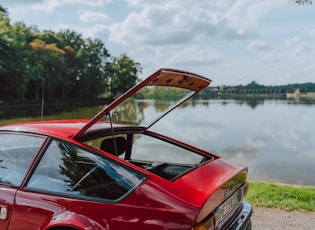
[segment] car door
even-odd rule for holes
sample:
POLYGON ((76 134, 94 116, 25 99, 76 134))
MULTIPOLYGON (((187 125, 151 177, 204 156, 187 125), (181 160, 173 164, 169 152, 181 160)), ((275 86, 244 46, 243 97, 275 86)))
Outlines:
POLYGON ((0 229, 7 229, 11 216, 12 212, 14 208, 14 204, 15 196, 17 191, 20 187, 28 172, 31 164, 45 139, 44 137, 25 134, 0 132, 0 136, 0 229))
POLYGON ((5 187, 5 186, 0 185, 0 229, 6 229, 8 225, 10 217, 10 216, 13 206, 14 199, 16 191, 16 188, 5 187))
POLYGON ((41 156, 25 185, 17 192, 15 200, 16 206, 12 213, 9 229, 19 230, 30 229, 44 229, 52 227, 74 227, 82 229, 106 229, 103 225, 104 220, 111 220, 115 218, 122 209, 119 205, 118 202, 129 194, 145 179, 145 175, 88 149, 76 146, 75 144, 56 139, 51 139, 41 156))

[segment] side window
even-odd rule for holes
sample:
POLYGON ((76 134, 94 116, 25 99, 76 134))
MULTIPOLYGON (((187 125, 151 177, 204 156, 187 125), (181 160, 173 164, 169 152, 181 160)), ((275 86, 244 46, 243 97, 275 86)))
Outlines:
POLYGON ((16 186, 20 186, 36 154, 39 150, 43 143, 45 139, 44 137, 20 134, 15 134, 1 133, 0 136, 0 184, 3 184, 16 186))
POLYGON ((119 163, 77 147, 68 143, 55 140, 53 140, 47 149, 35 170, 26 188, 45 190, 49 193, 63 193, 64 195, 77 196, 88 198, 98 198, 110 200, 116 200, 122 197, 141 183, 145 176, 119 163))

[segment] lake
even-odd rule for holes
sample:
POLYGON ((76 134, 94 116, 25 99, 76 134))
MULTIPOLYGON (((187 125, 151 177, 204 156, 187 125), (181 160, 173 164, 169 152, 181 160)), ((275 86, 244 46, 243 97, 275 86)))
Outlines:
MULTIPOLYGON (((315 101, 301 101, 262 99, 251 99, 244 100, 223 99, 196 100, 190 101, 180 108, 173 111, 152 127, 152 131, 158 131, 175 138, 209 151, 231 161, 249 167, 248 179, 253 180, 302 185, 315 185, 315 101)), ((92 118, 103 106, 81 107, 77 106, 45 106, 44 111, 44 119, 92 118)), ((0 125, 21 121, 40 120, 41 108, 34 107, 26 109, 8 109, 0 110, 0 125)), ((148 111, 154 111, 153 105, 148 104, 144 109, 148 111)))

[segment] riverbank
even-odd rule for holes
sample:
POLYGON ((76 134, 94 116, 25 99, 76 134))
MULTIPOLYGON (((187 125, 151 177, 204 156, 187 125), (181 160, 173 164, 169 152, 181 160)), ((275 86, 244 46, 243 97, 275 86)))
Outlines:
POLYGON ((0 101, 0 109, 25 108, 39 107, 44 106, 44 107, 49 106, 76 106, 76 107, 80 106, 106 104, 107 104, 113 101, 113 98, 96 98, 98 99, 88 100, 74 100, 54 101, 33 101, 15 102, 11 102, 9 103, 0 101))
POLYGON ((314 197, 315 193, 315 187, 311 186, 303 186, 280 184, 271 183, 263 182, 249 181, 250 186, 248 192, 245 197, 245 200, 252 204, 254 207, 271 208, 276 208, 288 211, 311 212, 315 213, 315 201, 314 197))

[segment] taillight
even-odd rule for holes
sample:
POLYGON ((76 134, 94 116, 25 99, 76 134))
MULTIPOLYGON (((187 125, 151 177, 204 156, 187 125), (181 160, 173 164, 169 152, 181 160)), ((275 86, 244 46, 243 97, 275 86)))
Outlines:
POLYGON ((208 218, 195 226, 194 228, 193 226, 193 230, 214 230, 216 228, 217 220, 216 222, 216 217, 217 216, 213 215, 209 218, 208 218))
POLYGON ((242 198, 245 196, 249 188, 249 184, 247 181, 245 182, 244 183, 241 187, 241 190, 242 198))

